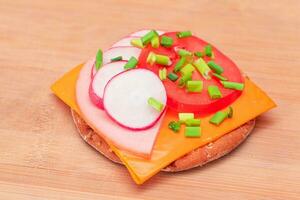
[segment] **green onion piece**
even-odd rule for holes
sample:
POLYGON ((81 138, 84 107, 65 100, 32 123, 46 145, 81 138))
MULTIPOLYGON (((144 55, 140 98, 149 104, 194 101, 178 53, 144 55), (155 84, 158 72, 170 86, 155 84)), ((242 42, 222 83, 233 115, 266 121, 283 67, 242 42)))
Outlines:
POLYGON ((184 76, 188 74, 192 74, 195 69, 193 65, 191 64, 186 64, 182 69, 181 67, 180 72, 182 76, 184 76))
POLYGON ((189 74, 185 74, 184 77, 183 75, 179 81, 178 85, 181 87, 185 86, 188 81, 192 80, 192 73, 187 73, 189 74))
POLYGON ((208 86, 208 92, 211 99, 215 99, 222 98, 222 95, 218 87, 219 86, 210 85, 212 86, 208 86))
POLYGON ((203 87, 203 81, 187 81, 187 91, 190 92, 195 92, 200 93, 202 91, 203 87))
POLYGON ((95 67, 97 71, 98 70, 101 68, 103 61, 103 53, 101 49, 99 49, 96 55, 95 67))
POLYGON ((232 118, 233 114, 233 109, 230 105, 227 115, 228 115, 228 118, 232 118))
POLYGON ((185 137, 200 137, 201 135, 201 127, 197 126, 198 127, 192 126, 186 126, 185 129, 185 137))
POLYGON ((192 35, 191 31, 182 31, 184 32, 179 32, 176 34, 178 38, 183 38, 192 36, 192 35))
POLYGON ((168 128, 175 132, 179 132, 181 124, 180 122, 172 121, 168 124, 168 128))
POLYGON ((158 111, 162 111, 163 107, 164 109, 164 104, 163 104, 154 98, 152 97, 151 96, 148 100, 148 104, 152 107, 158 111))
POLYGON ((153 65, 154 64, 156 60, 156 57, 155 53, 151 52, 148 54, 148 56, 146 62, 150 64, 151 65, 153 65))
POLYGON ((150 31, 142 37, 141 38, 142 44, 145 45, 149 43, 150 41, 151 43, 151 41, 154 37, 158 36, 157 32, 153 30, 150 31))
POLYGON ((181 57, 180 59, 176 64, 174 68, 174 72, 177 72, 182 68, 186 61, 186 57, 181 57))
POLYGON ((201 120, 199 119, 187 119, 186 121, 185 119, 185 124, 188 126, 200 126, 201 122, 201 120))
POLYGON ((161 38, 161 45, 165 47, 171 47, 172 46, 174 41, 173 40, 171 37, 163 36, 161 38))
POLYGON ((118 56, 116 57, 111 59, 111 62, 119 61, 122 60, 122 56, 118 56))
POLYGON ((180 57, 191 56, 192 56, 192 52, 188 51, 184 49, 178 49, 177 52, 180 57))
POLYGON ((201 74, 202 75, 204 79, 209 80, 211 77, 210 78, 209 73, 211 70, 206 63, 202 58, 199 58, 193 62, 194 65, 201 74))
POLYGON ((218 112, 214 114, 212 118, 211 118, 209 122, 216 125, 222 124, 221 123, 228 117, 228 113, 220 111, 218 111, 218 112))
POLYGON ((198 57, 198 58, 203 57, 203 53, 198 51, 193 54, 198 57))
POLYGON ((154 48, 158 48, 160 44, 159 42, 159 38, 160 37, 156 36, 155 37, 151 39, 151 46, 154 48))
POLYGON ((184 123, 187 119, 194 119, 194 113, 178 113, 178 117, 180 122, 184 123))
POLYGON ((205 55, 209 57, 213 56, 212 55, 212 46, 210 45, 206 45, 204 48, 205 55))
POLYGON ((167 76, 171 81, 175 82, 178 78, 178 77, 174 72, 173 74, 172 72, 167 75, 167 76))
POLYGON ((228 79, 227 78, 216 73, 212 73, 212 75, 219 79, 223 81, 227 81, 228 79))
POLYGON ((222 74, 224 71, 224 69, 219 65, 218 65, 213 61, 209 61, 207 64, 210 68, 218 74, 222 74))
POLYGON ((125 70, 130 69, 131 69, 135 68, 138 62, 138 61, 135 57, 131 57, 128 61, 124 66, 124 68, 125 70))
POLYGON ((157 54, 155 56, 155 61, 157 64, 164 65, 168 66, 172 64, 172 63, 169 57, 165 55, 161 55, 157 54))
POLYGON ((238 90, 242 90, 244 89, 244 85, 243 83, 233 82, 225 81, 221 81, 221 82, 224 87, 224 88, 238 90))
POLYGON ((159 76, 161 80, 166 80, 167 74, 167 69, 165 68, 161 69, 159 71, 159 76))
POLYGON ((131 45, 139 48, 144 48, 144 46, 142 42, 141 38, 135 38, 130 41, 131 45))

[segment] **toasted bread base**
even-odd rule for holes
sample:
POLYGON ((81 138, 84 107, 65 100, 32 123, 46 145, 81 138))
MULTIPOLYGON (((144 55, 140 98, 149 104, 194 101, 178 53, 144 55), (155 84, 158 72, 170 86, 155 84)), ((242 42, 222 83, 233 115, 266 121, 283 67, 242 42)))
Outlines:
MULTIPOLYGON (((230 152, 234 149, 240 144, 244 141, 254 128, 255 124, 255 119, 253 119, 236 129, 228 133, 216 140, 204 146, 198 148, 192 151, 180 158, 176 160, 162 170, 168 172, 175 172, 182 171, 197 167, 202 166, 207 163, 217 159, 225 155, 230 152)), ((112 161, 116 163, 123 164, 120 160, 116 155, 110 148, 108 144, 94 131, 87 124, 75 111, 71 109, 72 116, 75 124, 81 137, 90 145, 99 152, 112 161)))

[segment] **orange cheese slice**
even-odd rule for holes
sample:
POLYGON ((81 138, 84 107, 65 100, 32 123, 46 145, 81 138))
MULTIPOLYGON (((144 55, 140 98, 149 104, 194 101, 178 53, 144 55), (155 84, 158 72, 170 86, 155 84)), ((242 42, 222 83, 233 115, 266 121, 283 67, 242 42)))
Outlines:
MULTIPOLYGON (((276 106, 274 102, 259 88, 250 80, 246 77, 245 82, 245 88, 242 94, 232 105, 234 112, 233 118, 227 120, 219 126, 215 126, 209 123, 210 116, 201 118, 202 136, 199 138, 185 138, 182 130, 178 133, 173 133, 168 127, 168 123, 173 120, 177 120, 178 118, 176 113, 171 111, 167 111, 162 123, 158 137, 150 160, 135 156, 125 151, 116 148, 112 145, 110 145, 112 149, 122 161, 129 171, 132 177, 137 184, 141 184, 157 173, 163 168, 169 164, 192 150, 204 145, 215 140, 261 114, 276 106)), ((81 68, 84 65, 79 65, 66 74, 52 85, 51 89, 58 97, 74 110, 80 113, 80 111, 76 103, 75 90, 76 81, 81 68)))

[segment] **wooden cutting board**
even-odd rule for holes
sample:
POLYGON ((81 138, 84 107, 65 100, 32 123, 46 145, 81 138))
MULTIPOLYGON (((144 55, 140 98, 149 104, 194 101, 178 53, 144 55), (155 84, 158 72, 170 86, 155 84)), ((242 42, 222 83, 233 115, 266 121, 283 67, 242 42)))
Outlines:
POLYGON ((0 0, 0 171, 0 199, 156 199, 233 199, 300 199, 300 22, 300 1, 269 1, 265 2, 249 0, 218 1, 127 1, 105 0, 78 1, 70 0, 50 1, 0 0), (76 131, 68 108, 49 91, 50 84, 73 67, 93 56, 98 48, 108 48, 112 43, 128 33, 143 28, 150 28, 174 30, 191 30, 197 35, 213 43, 235 61, 245 73, 265 90, 278 104, 277 108, 259 117, 255 131, 243 145, 228 156, 204 167, 177 174, 160 173, 142 186, 135 185, 124 167, 110 162, 84 143, 76 131))

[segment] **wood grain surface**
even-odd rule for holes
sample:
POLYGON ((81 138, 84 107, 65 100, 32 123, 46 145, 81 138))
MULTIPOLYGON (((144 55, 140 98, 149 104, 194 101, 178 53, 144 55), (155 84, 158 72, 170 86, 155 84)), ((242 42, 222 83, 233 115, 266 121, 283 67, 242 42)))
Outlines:
POLYGON ((300 16, 300 1, 268 1, 238 0, 168 1, 162 0, 156 1, 76 0, 51 0, 47 1, 21 0, 0 0, 0 167, 0 199, 124 199, 296 199, 300 199, 300 16), (258 84, 274 99, 278 107, 260 117, 254 132, 247 141, 231 154, 205 167, 178 174, 160 173, 142 186, 135 185, 124 167, 110 162, 84 143, 76 131, 68 108, 49 91, 50 84, 73 67, 94 55, 98 48, 108 48, 112 43, 128 33, 142 28, 150 28, 176 30, 191 30, 199 36, 213 43, 229 56, 258 84))

